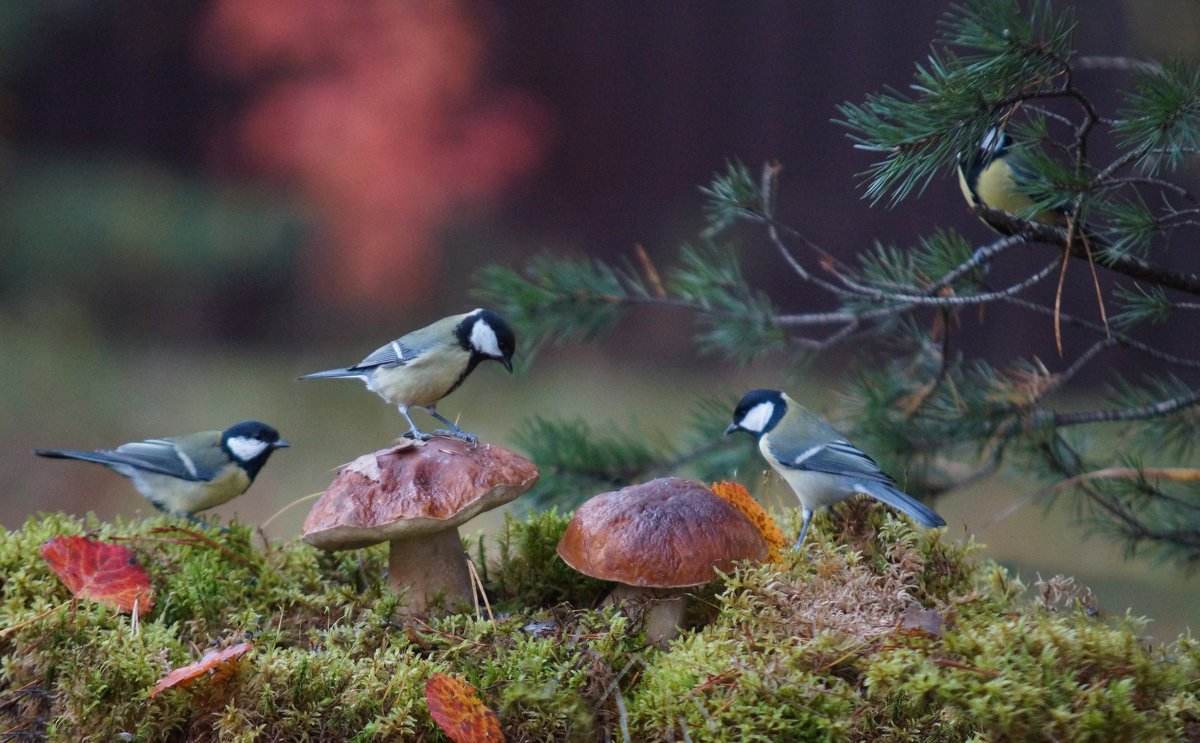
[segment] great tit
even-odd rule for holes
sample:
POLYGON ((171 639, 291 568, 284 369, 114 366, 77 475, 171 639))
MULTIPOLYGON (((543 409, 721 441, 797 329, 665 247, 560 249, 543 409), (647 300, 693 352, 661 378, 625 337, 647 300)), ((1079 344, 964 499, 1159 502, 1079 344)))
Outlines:
POLYGON ((272 426, 256 421, 243 421, 223 431, 206 431, 183 436, 153 439, 123 444, 112 450, 104 449, 91 451, 48 449, 35 450, 36 455, 52 458, 73 459, 102 464, 131 480, 135 488, 157 509, 202 524, 195 513, 224 503, 246 491, 274 450, 290 446, 272 426))
POLYGON ((463 430, 436 411, 436 403, 454 391, 482 360, 500 361, 511 374, 516 341, 513 331, 504 319, 495 312, 480 308, 468 313, 450 316, 410 333, 381 347, 353 366, 307 374, 299 379, 328 378, 357 378, 386 401, 397 406, 411 428, 407 436, 420 440, 432 438, 417 427, 409 415, 409 407, 420 407, 449 428, 436 430, 435 434, 453 436, 474 444, 478 437, 463 430))
MULTIPOLYGON (((1012 160, 1011 140, 1002 128, 994 127, 986 132, 977 150, 968 155, 960 153, 958 159, 958 172, 960 187, 968 204, 973 207, 983 206, 1046 224, 1065 226, 1067 222, 1067 212, 1062 209, 1045 209, 1030 215, 1035 203, 1033 198, 1020 187, 1012 160)), ((1006 231, 1002 225, 996 224, 984 217, 985 223, 1002 233, 1006 231)))
POLYGON ((732 422, 725 432, 745 431, 757 437, 760 453, 796 493, 802 507, 803 523, 796 547, 802 544, 814 512, 819 508, 840 502, 858 494, 868 495, 907 514, 923 525, 929 527, 944 526, 945 522, 937 513, 897 488, 895 483, 871 458, 848 441, 844 435, 780 391, 759 389, 746 393, 735 408, 732 422))

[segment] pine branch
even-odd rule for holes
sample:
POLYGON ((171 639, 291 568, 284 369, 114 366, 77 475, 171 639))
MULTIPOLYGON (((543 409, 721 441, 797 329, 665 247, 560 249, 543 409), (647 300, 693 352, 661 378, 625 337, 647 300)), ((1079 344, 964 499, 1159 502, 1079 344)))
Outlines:
POLYGON ((537 417, 525 422, 516 435, 517 442, 539 466, 543 475, 537 486, 523 501, 538 507, 573 508, 592 495, 656 477, 691 473, 705 482, 728 478, 730 472, 751 470, 758 451, 743 440, 730 442, 723 434, 734 399, 703 403, 691 417, 688 435, 680 443, 673 443, 660 432, 624 430, 615 426, 595 427, 583 420, 553 420, 537 417))
MULTIPOLYGON (((1073 326, 1111 337, 1120 346, 1137 351, 1151 359, 1188 369, 1200 370, 1200 360, 1169 353, 1137 340, 1125 334, 1106 329, 1103 325, 1078 318, 1067 313, 1059 313, 1059 318, 1064 324, 1073 326)), ((1047 317, 1055 317, 1054 309, 1016 297, 1004 297, 1004 302, 1047 317)))
POLYGON ((1200 70, 1177 61, 1166 64, 1158 71, 1140 74, 1135 86, 1126 96, 1127 109, 1121 111, 1121 118, 1114 128, 1125 148, 1145 152, 1146 156, 1138 164, 1151 174, 1163 169, 1175 170, 1186 160, 1186 152, 1200 147, 1200 70))
POLYGON ((1155 74, 1160 74, 1163 68, 1161 64, 1148 60, 1140 60, 1127 57, 1104 55, 1084 55, 1076 58, 1074 62, 1075 66, 1080 69, 1096 69, 1139 72, 1155 74))
MULTIPOLYGON (((1104 267, 1131 278, 1200 296, 1200 275, 1183 273, 1164 267, 1155 265, 1131 256, 1124 256, 1099 263, 1104 267)), ((1067 245, 1067 235, 1065 230, 1056 226, 1026 221, 1005 212, 980 206, 975 208, 976 212, 990 224, 999 225, 1002 230, 1019 235, 1032 241, 1061 248, 1067 245)), ((1087 259, 1087 249, 1082 240, 1077 238, 1070 241, 1071 253, 1074 257, 1087 259)))
POLYGON ((1164 556, 1173 557, 1184 565, 1192 566, 1200 561, 1200 530, 1186 520, 1178 521, 1180 503, 1190 506, 1183 511, 1194 511, 1189 501, 1173 497, 1141 475, 1129 487, 1116 482, 1106 482, 1087 479, 1086 475, 1095 469, 1063 438, 1057 436, 1045 450, 1049 455, 1046 460, 1056 472, 1067 479, 1102 516, 1099 525, 1127 541, 1132 552, 1142 541, 1157 545, 1164 556))
MULTIPOLYGON (((1200 489, 1183 477, 1146 476, 1184 470, 1156 460, 1187 455, 1200 434, 1200 360, 1189 346, 1136 335, 1142 323, 1178 323, 1181 331, 1160 337, 1190 340, 1200 276, 1163 265, 1167 238, 1200 229, 1200 199, 1171 175, 1200 156, 1200 69, 1080 55, 1074 50, 1072 16, 1043 1, 967 0, 950 11, 930 57, 917 67, 910 92, 884 91, 838 109, 855 147, 880 156, 865 174, 865 199, 894 202, 918 194, 932 178, 955 172, 962 154, 975 152, 986 131, 1002 126, 1014 142, 1008 154, 1018 189, 1031 201, 1015 215, 980 207, 976 214, 1004 235, 980 246, 944 229, 909 245, 877 245, 853 258, 840 258, 777 217, 782 167, 772 162, 755 171, 734 160, 705 187, 707 225, 697 245, 683 245, 676 263, 661 273, 639 245, 635 261, 615 266, 595 259, 539 257, 520 269, 492 267, 479 274, 480 293, 516 325, 528 344, 598 341, 630 310, 687 312, 695 321, 697 350, 742 362, 784 352, 799 358, 853 345, 860 363, 853 376, 838 375, 855 414, 846 419, 857 441, 914 494, 937 495, 1013 466, 1023 477, 1060 483, 1049 492, 1075 492, 1101 527, 1135 546, 1148 542, 1185 564, 1200 561, 1200 489), (1087 340, 1048 365, 1030 354, 992 361, 994 348, 973 357, 959 339, 967 312, 1003 324, 1015 310, 1081 331, 1087 340), (737 245, 716 242, 737 222, 755 227, 793 287, 822 309, 783 312, 742 274, 737 245), (1125 283, 1094 282, 1099 304, 1119 308, 1109 324, 1085 320, 1031 290, 1067 267, 1064 255, 1098 263, 1125 283), (1059 397, 1079 392, 1084 373, 1114 376, 1100 364, 1119 348, 1188 376, 1115 383, 1112 400, 1083 410, 1060 411, 1059 397), (1099 67, 1141 70, 1120 112, 1113 116, 1099 108, 1075 71, 1099 67), (1116 428, 1118 443, 1088 447, 1081 433, 1116 428), (1046 258, 1034 263, 1014 246, 1048 245, 1046 258), (1114 157, 1095 165, 1090 153, 1114 150, 1114 157), (1140 456, 1154 455, 1155 467, 1142 469, 1140 456)), ((562 502, 660 474, 690 473, 710 480, 763 469, 754 446, 721 438, 733 400, 712 403, 680 437, 536 419, 522 430, 522 442, 547 473, 539 489, 541 501, 562 502)))
POLYGON ((1141 420, 1146 418, 1161 417, 1200 404, 1200 390, 1193 393, 1157 402, 1137 408, 1095 410, 1083 412, 1054 414, 1054 425, 1060 427, 1099 422, 1117 422, 1141 420))

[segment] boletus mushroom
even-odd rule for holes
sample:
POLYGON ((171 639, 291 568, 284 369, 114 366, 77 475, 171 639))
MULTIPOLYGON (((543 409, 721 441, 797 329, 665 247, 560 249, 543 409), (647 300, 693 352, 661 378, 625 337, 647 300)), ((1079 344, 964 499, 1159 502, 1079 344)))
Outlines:
POLYGON ((558 555, 577 572, 619 584, 604 603, 626 600, 649 604, 643 619, 647 638, 660 646, 677 636, 685 608, 686 588, 708 583, 717 577, 716 570, 728 572, 738 560, 761 561, 769 549, 758 529, 733 505, 716 495, 704 484, 670 476, 594 496, 578 508, 557 548, 558 555))
POLYGON ((502 447, 481 443, 474 447, 458 439, 436 438, 427 442, 408 442, 360 457, 343 469, 308 514, 303 529, 304 542, 325 550, 353 549, 383 542, 390 542, 388 582, 393 590, 406 592, 406 608, 409 613, 426 613, 439 596, 447 609, 471 602, 472 589, 467 562, 457 527, 477 515, 509 502, 533 487, 540 475, 533 463, 502 447))

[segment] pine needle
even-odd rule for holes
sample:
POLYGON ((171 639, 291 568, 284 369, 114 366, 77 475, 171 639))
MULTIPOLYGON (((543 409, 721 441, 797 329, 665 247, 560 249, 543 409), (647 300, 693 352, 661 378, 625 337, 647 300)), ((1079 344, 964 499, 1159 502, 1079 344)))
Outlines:
POLYGON ((302 497, 301 497, 289 503, 280 509, 259 525, 259 529, 264 529, 278 517, 295 506, 306 501, 312 500, 324 495, 325 491, 319 491, 302 497))

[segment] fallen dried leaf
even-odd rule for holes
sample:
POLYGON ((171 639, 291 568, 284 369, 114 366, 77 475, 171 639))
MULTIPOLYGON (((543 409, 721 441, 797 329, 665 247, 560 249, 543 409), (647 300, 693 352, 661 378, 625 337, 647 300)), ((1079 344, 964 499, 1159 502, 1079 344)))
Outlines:
POLYGON ((149 694, 150 699, 169 688, 189 685, 205 674, 209 674, 211 682, 217 683, 226 678, 236 669, 236 661, 253 647, 250 642, 242 642, 224 649, 207 652, 200 660, 173 670, 157 682, 149 694))
POLYGON ((483 741, 505 741, 497 715, 483 703, 474 687, 463 679, 435 672, 426 683, 425 694, 430 713, 434 720, 454 743, 477 743, 483 741))
POLYGON ((374 452, 360 456, 345 466, 345 469, 362 475, 373 482, 379 482, 381 478, 381 470, 374 452))
POLYGON ((122 613, 132 613, 135 609, 140 616, 150 611, 154 603, 154 591, 147 575, 139 564, 134 553, 125 547, 80 536, 55 536, 41 545, 41 554, 75 597, 87 599, 107 605, 122 613))

